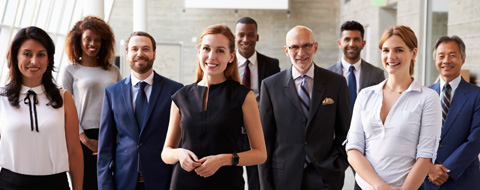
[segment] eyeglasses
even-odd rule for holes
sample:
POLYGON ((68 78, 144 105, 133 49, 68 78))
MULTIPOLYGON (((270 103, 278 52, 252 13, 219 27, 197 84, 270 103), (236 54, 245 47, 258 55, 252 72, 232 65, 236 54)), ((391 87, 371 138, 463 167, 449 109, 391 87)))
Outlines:
POLYGON ((315 43, 315 42, 311 43, 306 43, 302 45, 301 46, 297 45, 288 46, 288 49, 295 52, 299 50, 301 48, 303 49, 301 50, 307 51, 311 50, 315 43))

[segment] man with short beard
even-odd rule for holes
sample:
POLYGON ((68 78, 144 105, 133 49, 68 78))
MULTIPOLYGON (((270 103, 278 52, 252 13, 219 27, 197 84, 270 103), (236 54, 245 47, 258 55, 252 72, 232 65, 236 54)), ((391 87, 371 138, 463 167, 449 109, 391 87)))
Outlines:
POLYGON ((339 48, 343 53, 342 59, 327 68, 329 70, 344 76, 347 81, 347 84, 349 88, 349 95, 351 110, 352 112, 357 94, 363 88, 378 84, 383 81, 385 77, 383 69, 376 67, 365 61, 361 58, 360 54, 366 43, 364 39, 364 29, 362 25, 355 21, 347 21, 341 25, 340 31, 341 38, 337 41, 339 48))
POLYGON ((139 190, 148 189, 169 190, 172 173, 172 166, 164 163, 161 159, 161 154, 167 131, 169 120, 171 101, 171 96, 184 85, 157 74, 152 68, 155 58, 156 43, 152 36, 144 32, 133 32, 126 42, 126 53, 132 74, 128 77, 105 89, 105 92, 100 124, 97 169, 99 189, 134 189, 139 190))

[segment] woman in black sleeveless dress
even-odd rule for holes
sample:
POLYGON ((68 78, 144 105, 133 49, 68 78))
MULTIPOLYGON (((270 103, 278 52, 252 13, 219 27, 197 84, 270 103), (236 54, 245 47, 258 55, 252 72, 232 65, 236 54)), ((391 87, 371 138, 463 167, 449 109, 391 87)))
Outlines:
POLYGON ((258 108, 253 92, 239 83, 238 71, 235 54, 234 36, 228 27, 223 25, 213 25, 206 28, 201 35, 198 50, 196 83, 184 87, 172 96, 173 101, 168 132, 162 155, 164 162, 168 164, 177 164, 174 171, 171 184, 171 189, 244 189, 244 183, 242 175, 243 169, 236 166, 244 166, 260 164, 266 160, 266 150, 260 120, 258 108), (251 146, 251 151, 239 152, 240 148, 238 143, 241 139, 241 126, 246 127, 251 146), (181 148, 177 147, 182 138, 181 148))

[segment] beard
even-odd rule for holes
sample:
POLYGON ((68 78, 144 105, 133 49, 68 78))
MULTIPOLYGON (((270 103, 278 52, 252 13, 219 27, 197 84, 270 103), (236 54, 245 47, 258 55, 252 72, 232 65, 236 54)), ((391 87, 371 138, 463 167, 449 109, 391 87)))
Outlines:
POLYGON ((360 49, 357 47, 347 47, 343 49, 343 52, 346 58, 352 60, 356 60, 360 55, 360 49), (353 52, 351 53, 348 52, 348 50, 353 50, 353 52))
POLYGON ((147 57, 136 57, 134 60, 130 61, 130 65, 131 69, 137 73, 142 74, 147 73, 153 66, 154 60, 152 60, 147 57), (147 64, 143 65, 139 65, 135 63, 139 60, 143 60, 147 62, 147 64))

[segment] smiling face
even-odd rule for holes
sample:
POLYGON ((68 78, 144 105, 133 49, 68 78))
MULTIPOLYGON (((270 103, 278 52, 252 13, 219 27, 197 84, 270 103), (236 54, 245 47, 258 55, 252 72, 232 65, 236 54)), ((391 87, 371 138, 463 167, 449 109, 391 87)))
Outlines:
POLYGON ((415 59, 417 51, 417 49, 410 50, 403 40, 397 35, 393 35, 384 42, 382 46, 382 52, 381 54, 382 58, 382 62, 385 69, 390 75, 405 75, 405 74, 410 76, 410 68, 412 63, 415 59))
POLYGON ((229 40, 224 35, 220 34, 208 34, 203 37, 200 47, 198 50, 198 57, 200 66, 205 76, 216 77, 221 77, 225 78, 224 72, 227 67, 227 65, 233 61, 235 57, 235 52, 231 52, 229 45, 229 40))
POLYGON ((295 27, 287 33, 287 36, 286 40, 287 46, 284 47, 286 53, 290 58, 292 64, 301 74, 305 74, 310 68, 313 64, 313 56, 316 52, 318 47, 318 43, 314 39, 312 32, 308 29, 304 27, 295 27))
POLYGON ((465 61, 465 59, 462 55, 458 44, 454 41, 446 41, 448 42, 443 42, 437 47, 435 57, 435 61, 436 67, 444 81, 449 82, 454 79, 460 75, 461 68, 465 61))
POLYGON ((46 70, 48 65, 48 54, 46 48, 39 42, 32 39, 24 41, 18 52, 17 58, 18 62, 18 67, 22 75, 23 85, 33 87, 40 85, 42 82, 42 77, 46 70))
POLYGON ((235 39, 239 53, 244 57, 248 59, 249 58, 254 54, 255 50, 256 43, 259 39, 255 25, 256 24, 250 24, 238 23, 236 26, 236 35, 235 39))
POLYGON ((155 51, 154 52, 152 42, 149 37, 143 36, 132 36, 128 43, 127 54, 127 58, 131 67, 132 71, 141 75, 144 74, 148 74, 147 76, 153 71, 152 67, 156 56, 155 51))
POLYGON ((89 57, 96 58, 100 50, 102 43, 101 45, 102 39, 101 41, 101 36, 89 29, 83 31, 81 44, 82 52, 82 57, 89 57))
POLYGON ((341 39, 337 41, 339 47, 343 52, 343 58, 348 62, 352 64, 356 63, 360 58, 360 54, 362 49, 363 49, 366 42, 362 39, 361 32, 357 30, 344 30, 342 33, 342 37, 341 39))

